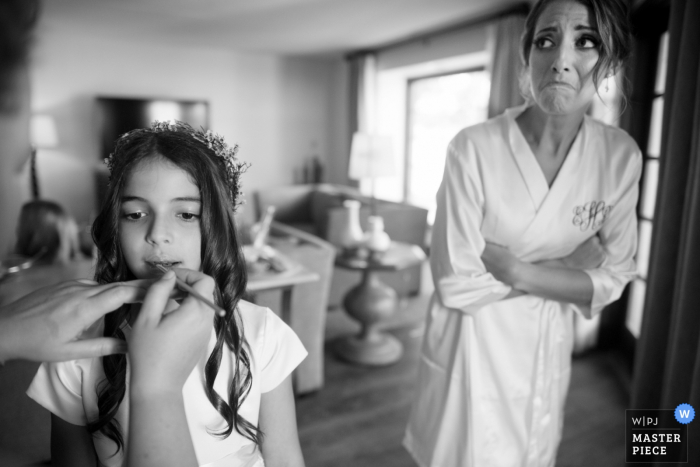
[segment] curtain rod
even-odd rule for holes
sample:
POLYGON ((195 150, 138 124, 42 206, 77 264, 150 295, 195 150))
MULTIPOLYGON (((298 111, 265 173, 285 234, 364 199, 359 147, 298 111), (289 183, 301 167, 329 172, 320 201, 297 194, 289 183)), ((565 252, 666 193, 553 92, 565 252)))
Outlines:
POLYGON ((440 35, 451 32, 488 23, 506 16, 520 14, 526 16, 530 10, 530 2, 522 2, 497 11, 478 16, 460 20, 458 22, 432 30, 424 31, 412 34, 405 38, 389 42, 382 45, 370 48, 361 49, 347 53, 345 59, 350 60, 358 56, 372 53, 376 53, 384 50, 417 41, 424 40, 440 35))

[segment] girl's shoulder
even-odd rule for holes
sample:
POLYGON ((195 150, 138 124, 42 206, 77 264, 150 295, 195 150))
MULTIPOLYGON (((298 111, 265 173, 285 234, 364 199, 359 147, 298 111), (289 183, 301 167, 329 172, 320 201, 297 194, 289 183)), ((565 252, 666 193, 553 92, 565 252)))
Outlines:
POLYGON ((270 309, 241 299, 238 304, 238 312, 243 325, 243 332, 249 344, 253 345, 257 342, 264 342, 266 335, 276 334, 288 327, 281 318, 270 309))
POLYGON ((303 344, 293 330, 269 308, 263 307, 241 300, 238 305, 238 310, 242 323, 244 336, 251 351, 256 374, 258 375, 261 393, 265 393, 273 389, 296 368, 307 355, 303 344))
POLYGON ((238 303, 238 311, 244 325, 249 325, 255 328, 262 326, 264 326, 268 313, 274 314, 269 308, 257 305, 251 302, 240 300, 238 303))

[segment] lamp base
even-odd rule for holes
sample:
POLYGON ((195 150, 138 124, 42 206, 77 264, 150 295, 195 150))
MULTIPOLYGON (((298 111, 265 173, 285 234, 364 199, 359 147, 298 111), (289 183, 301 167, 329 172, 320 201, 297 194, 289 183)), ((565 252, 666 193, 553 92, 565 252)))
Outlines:
POLYGON ((391 244, 391 241, 388 235, 384 230, 384 221, 381 216, 373 215, 368 217, 368 229, 364 236, 364 246, 373 253, 382 253, 388 250, 391 244))

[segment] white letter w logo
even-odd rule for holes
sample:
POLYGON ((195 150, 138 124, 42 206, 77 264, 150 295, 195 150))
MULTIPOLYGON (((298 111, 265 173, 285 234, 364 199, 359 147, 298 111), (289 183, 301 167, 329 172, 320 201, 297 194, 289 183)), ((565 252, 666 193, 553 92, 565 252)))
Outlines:
POLYGON ((690 411, 688 410, 681 410, 679 411, 681 418, 689 418, 690 416, 690 411))

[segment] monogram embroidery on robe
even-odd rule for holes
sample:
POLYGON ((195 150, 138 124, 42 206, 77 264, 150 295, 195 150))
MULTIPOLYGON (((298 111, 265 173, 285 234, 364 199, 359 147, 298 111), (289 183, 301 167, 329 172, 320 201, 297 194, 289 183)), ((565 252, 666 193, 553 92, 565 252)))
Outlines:
POLYGON ((601 227, 605 221, 610 211, 614 207, 611 205, 606 205, 605 201, 591 201, 580 206, 576 206, 574 209, 573 225, 579 227, 582 232, 590 228, 595 230, 601 227))

